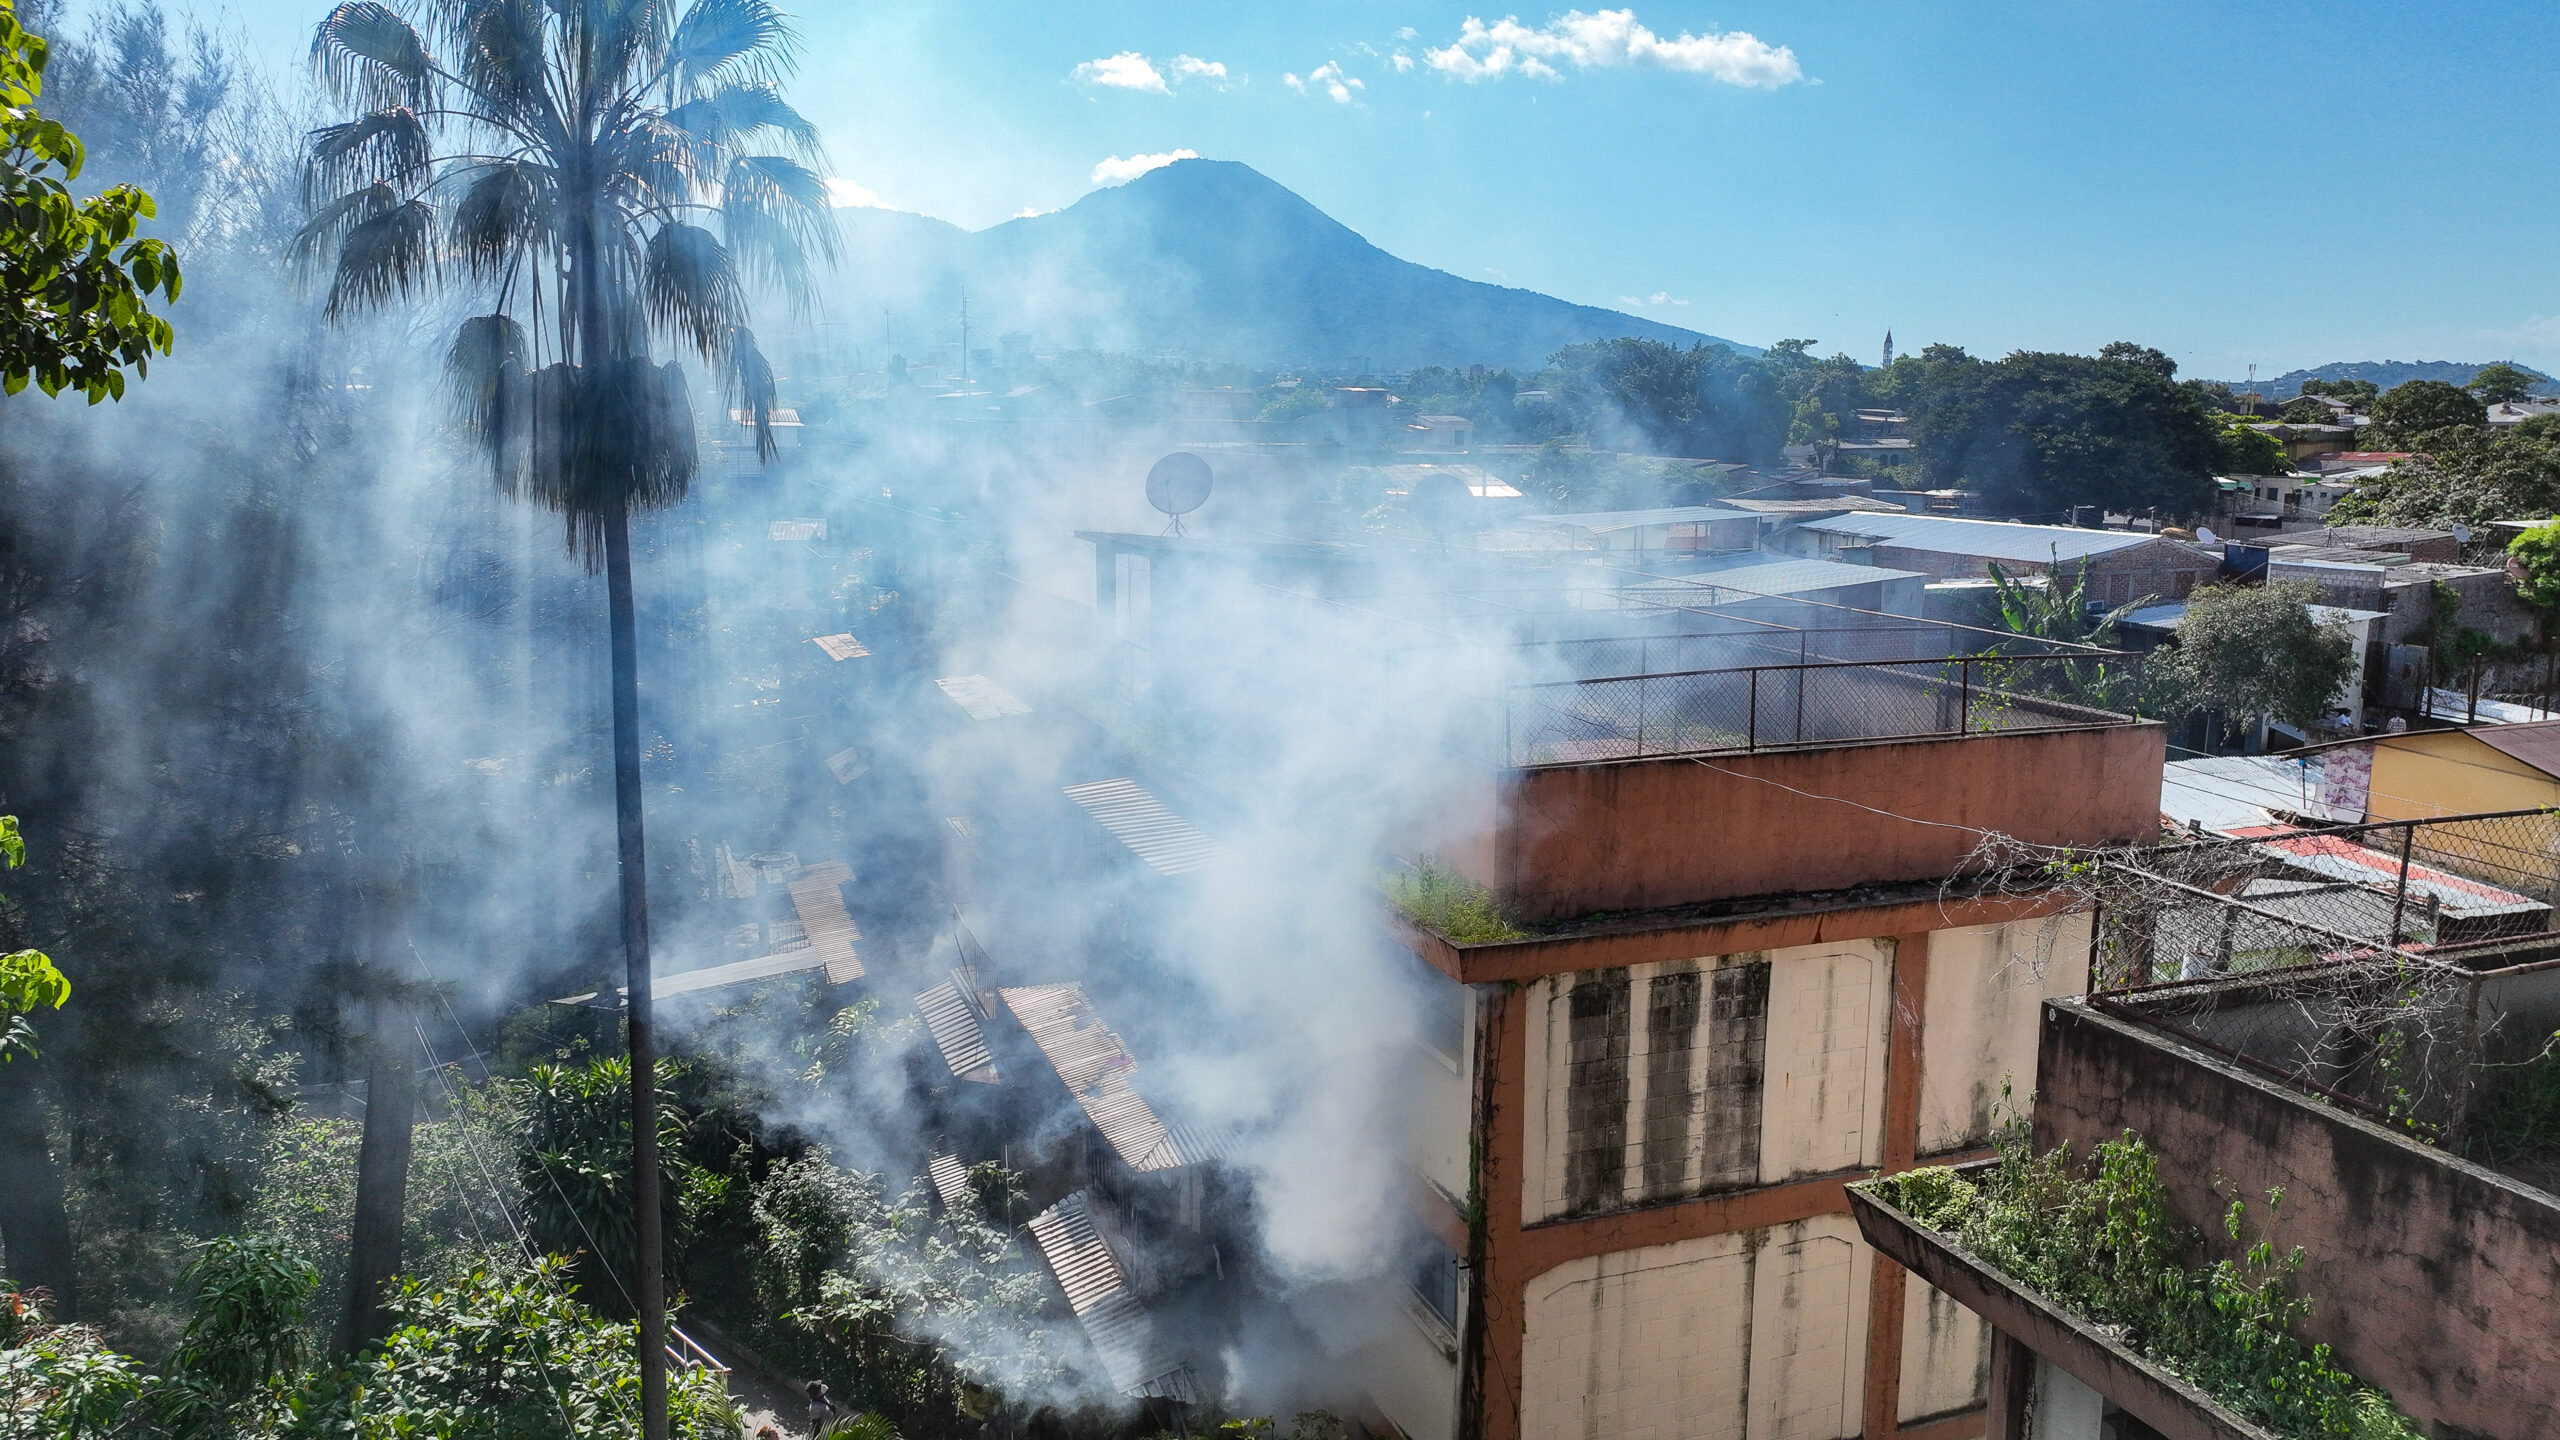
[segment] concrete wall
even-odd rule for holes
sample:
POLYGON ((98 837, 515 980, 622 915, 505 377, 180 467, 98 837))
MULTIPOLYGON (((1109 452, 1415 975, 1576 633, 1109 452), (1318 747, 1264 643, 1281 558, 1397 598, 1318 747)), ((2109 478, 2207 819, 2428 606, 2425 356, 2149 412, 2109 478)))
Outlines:
POLYGON ((1872 1255, 1847 1217, 1834 1215, 1758 1230, 1623 1251, 1571 1262, 1529 1282, 1520 1395, 1524 1440, 1839 1440, 1862 1432, 1860 1355, 1872 1255))
POLYGON ((1931 935, 1921 1066, 1918 1152, 1927 1156, 1988 1145, 2005 1085, 2014 1091, 2009 1102, 2023 1112, 2032 1095, 2041 1004, 2048 997, 2080 994, 2086 989, 2091 917, 2081 914, 1936 932, 1931 935))
POLYGON ((2304 1333, 2333 1345, 2343 1365, 2389 1390, 2405 1411, 2431 1426, 2506 1440, 2550 1433, 2551 1377, 2560 1371, 2560 1199, 2455 1159, 2071 1000, 2043 1011, 2036 1109, 2038 1143, 2068 1141, 2082 1150, 2129 1127, 2147 1137, 2164 1159, 2160 1171, 2184 1220, 2203 1227, 2217 1223, 2231 1193, 2256 1198, 2281 1185, 2286 1199, 2270 1224, 2263 1204, 2250 1211, 2279 1249, 2305 1248, 2304 1290, 2316 1301, 2304 1333))
POLYGON ((1699 760, 1672 758, 1551 767, 1519 772, 1510 785, 1486 880, 1524 921, 1737 897, 1930 879, 1953 872, 1986 829, 2036 843, 2086 845, 2130 842, 2156 831, 2165 735, 2160 725, 2143 724, 2083 730, 1860 744, 1699 760))
POLYGON ((1869 940, 1574 973, 1539 980, 1530 988, 1526 1190, 1521 1213, 1530 1223, 1785 1181, 1879 1163, 1890 942, 1869 940))

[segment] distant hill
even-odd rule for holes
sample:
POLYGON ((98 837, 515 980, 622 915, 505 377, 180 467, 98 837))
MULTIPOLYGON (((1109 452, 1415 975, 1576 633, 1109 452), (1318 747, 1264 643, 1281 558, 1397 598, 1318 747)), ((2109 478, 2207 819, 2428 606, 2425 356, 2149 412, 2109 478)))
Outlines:
MULTIPOLYGON (((2303 380, 2366 380, 2385 391, 2413 380, 2432 380, 2460 386, 2467 385, 2477 372, 2493 361, 2466 363, 2434 361, 2389 361, 2335 362, 2307 369, 2296 370, 2258 384, 2260 392, 2272 398, 2287 398, 2298 394, 2303 380)), ((2537 393, 2560 393, 2560 382, 2530 367, 2517 365, 2538 378, 2537 393)), ((2243 381, 2228 381, 2234 390, 2245 389, 2243 381)))
POLYGON ((1344 368, 1358 356, 1380 371, 1434 363, 1531 369, 1564 345, 1629 335, 1679 344, 1716 343, 1754 354, 1758 348, 1621 313, 1458 277, 1388 255, 1275 181, 1240 163, 1195 159, 1176 162, 1054 212, 972 232, 924 217, 884 211, 846 211, 851 248, 827 308, 866 349, 884 344, 918 362, 954 355, 962 293, 967 292, 972 349, 997 350, 1004 333, 1022 333, 1036 350, 1101 349, 1140 354, 1166 353, 1256 365, 1344 368))

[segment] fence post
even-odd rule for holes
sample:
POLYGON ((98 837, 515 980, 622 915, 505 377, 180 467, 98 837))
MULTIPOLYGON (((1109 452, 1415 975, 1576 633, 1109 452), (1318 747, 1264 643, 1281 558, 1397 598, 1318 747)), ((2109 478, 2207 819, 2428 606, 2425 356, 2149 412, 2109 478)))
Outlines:
POLYGON ((2407 901, 2408 880, 2414 837, 2415 820, 2403 823, 2403 840, 2399 860, 2398 880, 2389 938, 2390 948, 2396 952, 2400 947, 2401 928, 2407 901))
POLYGON ((1746 741, 1746 752, 1756 752, 1757 693, 1759 668, 1755 666, 1746 672, 1749 676, 1749 686, 1746 741))
POLYGON ((1640 757, 1648 753, 1646 747, 1646 726, 1645 722, 1647 705, 1646 686, 1649 680, 1641 676, 1637 681, 1638 688, 1637 693, 1638 724, 1636 734, 1636 755, 1640 757))
POLYGON ((1972 656, 1962 658, 1960 669, 1960 698, 1955 733, 1961 735, 1969 732, 1972 656))
POLYGON ((1808 669, 1800 662, 1794 673, 1794 707, 1793 740, 1800 745, 1804 740, 1803 727, 1805 692, 1808 669))

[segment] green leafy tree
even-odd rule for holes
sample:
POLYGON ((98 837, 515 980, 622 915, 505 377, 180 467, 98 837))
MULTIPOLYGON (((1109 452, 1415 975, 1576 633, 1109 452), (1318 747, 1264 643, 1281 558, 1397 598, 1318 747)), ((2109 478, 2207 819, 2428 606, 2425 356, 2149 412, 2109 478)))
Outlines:
POLYGON ((68 188, 82 170, 84 152, 77 136, 34 109, 50 47, 19 24, 13 0, 0 0, 0 298, 0 389, 14 396, 32 382, 48 396, 74 389, 93 403, 124 396, 127 369, 144 376, 151 353, 170 354, 175 335, 167 320, 147 308, 155 292, 174 302, 182 286, 176 253, 163 241, 138 234, 142 222, 155 214, 151 197, 133 186, 117 185, 83 201, 68 188))
POLYGON ((2485 366, 2476 373, 2466 388, 2486 406, 2520 401, 2528 397, 2539 378, 2532 373, 2509 363, 2501 362, 2485 366))
POLYGON ((2251 588, 2216 585, 2194 591, 2172 644, 2152 653, 2145 678, 2155 697, 2152 709, 2176 719, 2210 712, 2221 716, 2225 738, 2262 713, 2307 732, 2335 705, 2356 664, 2350 640, 2315 624, 2308 606, 2322 602, 2319 588, 2300 581, 2251 588))
POLYGON ((2273 436, 2246 423, 2225 424, 2216 440, 2218 460, 2217 474, 2239 476, 2281 475, 2291 473, 2293 468, 2282 443, 2273 436))
POLYGON ((2316 398, 2300 397, 2289 403, 2279 412, 2278 419, 2283 423, 2304 425, 2333 423, 2335 416, 2331 408, 2316 398))
POLYGON ((2197 394, 2179 385, 2150 361, 2022 352, 1992 363, 1944 365, 1909 403, 1923 465, 1934 483, 1981 489, 1996 512, 2054 517, 2081 503, 2131 511, 2155 508, 2170 516, 2200 515, 2211 508, 2213 475, 2223 460, 2219 428, 2197 394))
POLYGON ((2457 522, 2478 526, 2494 520, 2539 518, 2560 514, 2560 422, 2546 426, 2530 420, 2500 435, 2476 428, 2439 431, 2428 438, 2426 451, 2363 483, 2339 501, 2326 517, 2330 524, 2378 524, 2445 528, 2457 522))
POLYGON ((2098 358, 2106 362, 2130 365, 2151 371, 2164 379, 2175 379, 2177 363, 2164 352, 2154 348, 2127 341, 2110 342, 2099 350, 2098 358))
POLYGON ((2486 423, 2486 406, 2466 391, 2441 381, 2415 380, 2399 386, 2375 399, 2369 411, 2374 439, 2392 448, 2419 448, 2422 437, 2430 445, 2441 432, 2476 430, 2486 423))
MULTIPOLYGON (((12 1062, 21 1055, 36 1056, 33 1015, 46 1008, 59 1009, 70 1000, 71 985, 45 953, 31 948, 0 955, 0 1063, 12 1062)), ((25 862, 25 846, 16 816, 0 815, 0 860, 13 870, 25 862)))
POLYGON ((2519 534, 2508 546, 2512 570, 2517 572, 2516 588, 2520 601, 2547 615, 2560 612, 2560 519, 2553 519, 2519 534))
MULTIPOLYGON (((707 364, 752 423, 760 455, 773 455, 774 375, 746 324, 751 283, 807 301, 812 257, 833 258, 835 241, 814 128, 780 96, 797 44, 786 17, 767 0, 697 0, 680 14, 661 0, 599 0, 541 6, 510 0, 420 0, 417 24, 378 0, 348 0, 319 24, 311 52, 315 74, 356 115, 313 132, 305 178, 316 205, 297 245, 330 270, 326 310, 334 318, 458 283, 492 308, 463 322, 446 355, 456 422, 476 442, 501 490, 525 493, 563 517, 570 546, 607 573, 618 851, 634 1113, 656 1112, 629 516, 681 502, 698 470, 695 418, 683 365, 651 356, 660 343, 707 364)), ((646 1440, 665 1440, 664 1306, 655 1127, 633 1127, 634 1283, 646 1440)))

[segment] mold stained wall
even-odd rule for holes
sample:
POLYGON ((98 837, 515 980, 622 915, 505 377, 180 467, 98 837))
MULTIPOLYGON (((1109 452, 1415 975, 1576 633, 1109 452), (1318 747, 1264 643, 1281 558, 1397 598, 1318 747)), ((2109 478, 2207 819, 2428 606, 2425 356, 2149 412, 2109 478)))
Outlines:
MULTIPOLYGON (((1780 949, 1553 976, 1533 983, 1529 1017, 1528 1187, 1523 1212, 1533 1224, 1880 1164, 1894 942, 1875 940, 1780 949)), ((1841 1216, 1571 1261, 1528 1282, 1522 1382, 1524 1436, 1837 1437, 1860 1430, 1871 1254, 1841 1216)), ((2085 989, 2089 917, 2063 916, 1930 934, 1918 1144, 1923 1157, 1986 1144, 2005 1082, 2023 1105, 2034 1081, 2041 1000, 2085 989)), ((1915 1277, 1904 1286, 1899 1422, 1916 1423, 1978 1407, 1987 1379, 1988 1337, 1979 1319, 1915 1277)))

